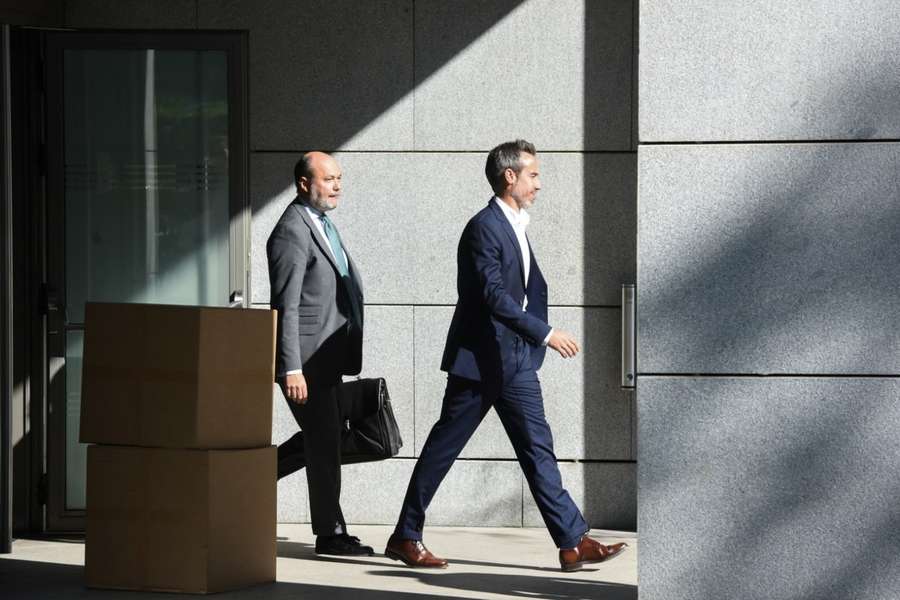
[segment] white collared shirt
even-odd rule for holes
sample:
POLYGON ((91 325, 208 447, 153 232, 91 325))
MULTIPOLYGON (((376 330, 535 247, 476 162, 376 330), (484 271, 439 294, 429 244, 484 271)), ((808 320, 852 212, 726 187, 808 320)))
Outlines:
MULTIPOLYGON (((313 208, 307 204, 302 205, 309 215, 322 239, 326 242, 326 246, 332 257, 335 261, 339 261, 336 257, 326 234, 321 219, 326 214, 313 208)), ((346 256, 344 262, 347 263, 346 256)))
MULTIPOLYGON (((526 229, 530 221, 530 215, 522 208, 517 212, 496 196, 492 200, 496 202, 501 209, 514 230, 520 249, 523 262, 523 268, 526 291, 530 274, 531 255, 526 235, 526 229)), ((553 332, 552 328, 542 343, 546 347, 553 332)), ((527 292, 523 300, 523 312, 527 309, 528 301, 527 292)))
MULTIPOLYGON (((504 202, 495 196, 494 200, 502 210, 513 228, 518 241, 523 261, 523 267, 525 287, 527 287, 530 273, 530 267, 531 259, 529 247, 526 235, 526 229, 530 221, 530 216, 523 208, 516 212, 504 202)), ((527 294, 523 306, 523 311, 527 304, 527 294)))

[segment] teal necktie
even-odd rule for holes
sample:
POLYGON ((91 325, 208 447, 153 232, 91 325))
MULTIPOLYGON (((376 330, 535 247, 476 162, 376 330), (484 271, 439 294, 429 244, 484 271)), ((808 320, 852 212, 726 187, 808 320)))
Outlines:
POLYGON ((339 236, 335 227, 329 218, 323 214, 321 218, 324 231, 334 254, 335 260, 349 303, 350 314, 349 317, 350 323, 361 332, 362 328, 362 312, 355 283, 349 275, 349 271, 346 256, 342 248, 339 236))
POLYGON ((346 258, 341 245, 340 239, 335 227, 329 218, 323 214, 321 220, 325 234, 331 247, 339 273, 343 277, 349 276, 349 271, 346 258))

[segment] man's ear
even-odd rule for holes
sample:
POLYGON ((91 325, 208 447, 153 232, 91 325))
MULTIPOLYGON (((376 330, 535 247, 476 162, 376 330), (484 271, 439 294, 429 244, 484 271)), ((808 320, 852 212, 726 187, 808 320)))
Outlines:
POLYGON ((297 182, 297 186, 298 192, 302 192, 305 194, 309 194, 310 189, 309 180, 306 176, 300 178, 297 182))
POLYGON ((510 185, 515 184, 517 177, 515 172, 511 168, 507 168, 504 172, 504 177, 507 184, 510 185))

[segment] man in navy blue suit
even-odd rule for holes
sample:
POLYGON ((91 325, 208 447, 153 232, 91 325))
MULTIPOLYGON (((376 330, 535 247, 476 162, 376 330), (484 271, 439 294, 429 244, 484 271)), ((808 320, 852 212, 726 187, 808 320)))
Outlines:
POLYGON ((541 387, 536 373, 542 364, 547 345, 565 358, 574 357, 581 349, 572 336, 547 324, 547 285, 535 260, 525 233, 529 220, 528 212, 540 188, 539 165, 534 146, 522 139, 499 145, 489 153, 485 171, 495 195, 466 225, 458 245, 458 300, 447 337, 441 369, 449 373, 441 415, 429 434, 413 472, 396 527, 386 546, 385 555, 410 566, 444 568, 448 562, 432 554, 422 543, 425 512, 445 475, 490 408, 494 406, 514 449, 533 496, 558 551, 563 571, 579 570, 584 564, 603 561, 620 553, 626 544, 604 545, 588 536, 589 526, 563 486, 554 453, 551 431, 544 415, 541 387))

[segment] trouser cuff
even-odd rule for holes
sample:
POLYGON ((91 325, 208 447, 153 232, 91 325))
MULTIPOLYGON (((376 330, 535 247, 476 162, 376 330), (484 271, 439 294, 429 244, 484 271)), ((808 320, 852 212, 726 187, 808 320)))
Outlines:
POLYGON ((557 543, 557 547, 561 549, 569 549, 577 547, 581 540, 589 531, 589 529, 576 536, 565 539, 557 543))

